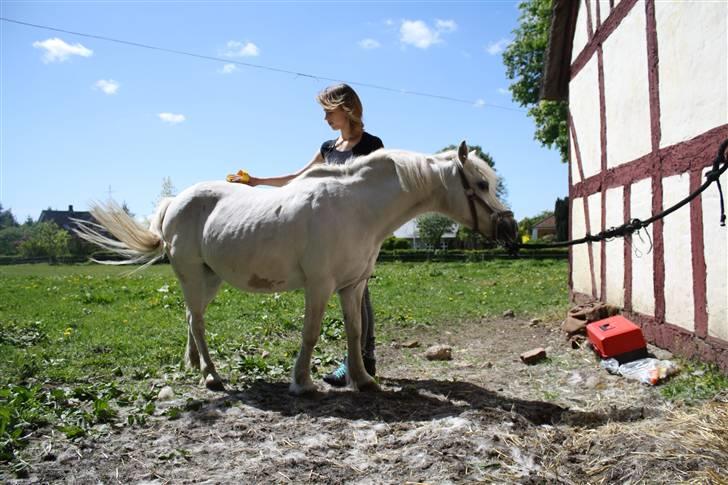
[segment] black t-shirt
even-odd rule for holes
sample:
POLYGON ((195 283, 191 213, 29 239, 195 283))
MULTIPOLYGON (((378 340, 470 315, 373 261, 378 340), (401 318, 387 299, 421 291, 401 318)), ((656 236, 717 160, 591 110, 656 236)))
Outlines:
POLYGON ((323 143, 320 150, 321 154, 327 163, 336 164, 344 164, 351 156, 361 156, 366 155, 384 146, 381 139, 363 131, 361 139, 350 151, 346 151, 340 152, 335 149, 336 139, 332 140, 328 140, 323 143))

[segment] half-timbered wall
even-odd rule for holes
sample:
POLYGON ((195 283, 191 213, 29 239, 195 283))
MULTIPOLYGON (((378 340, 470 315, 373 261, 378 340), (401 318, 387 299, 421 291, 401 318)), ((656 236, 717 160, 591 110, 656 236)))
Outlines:
MULTIPOLYGON (((577 238, 618 225, 633 218, 645 219, 676 203, 700 186, 721 142, 728 137, 728 63, 725 48, 728 43, 728 2, 629 0, 580 0, 573 41, 569 89, 571 237, 577 238)), ((703 195, 661 221, 628 238, 573 247, 571 251, 571 287, 573 300, 597 298, 620 306, 640 324, 650 341, 688 356, 699 355, 728 369, 728 229, 719 225, 719 204, 716 186, 711 186, 703 195)), ((728 186, 726 173, 721 183, 728 186)))

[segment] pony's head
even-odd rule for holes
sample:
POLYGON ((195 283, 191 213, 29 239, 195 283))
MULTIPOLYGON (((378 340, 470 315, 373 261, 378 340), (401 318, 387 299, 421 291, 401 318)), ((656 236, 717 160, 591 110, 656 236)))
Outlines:
MULTIPOLYGON (((458 149, 456 158, 454 162, 462 186, 461 190, 462 196, 457 196, 457 204, 460 208, 459 212, 467 225, 487 238, 492 239, 507 246, 512 246, 517 240, 517 225, 512 212, 496 197, 496 190, 498 179, 493 169, 473 151, 469 152, 466 142, 462 141, 458 149)), ((451 187, 451 192, 459 190, 451 187)))

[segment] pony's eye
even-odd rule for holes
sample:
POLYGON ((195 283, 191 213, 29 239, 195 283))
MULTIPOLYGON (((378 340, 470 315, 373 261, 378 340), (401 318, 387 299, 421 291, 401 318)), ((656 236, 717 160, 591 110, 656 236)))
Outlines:
POLYGON ((477 184, 478 189, 479 189, 482 191, 487 191, 489 187, 489 185, 487 181, 479 181, 477 184))

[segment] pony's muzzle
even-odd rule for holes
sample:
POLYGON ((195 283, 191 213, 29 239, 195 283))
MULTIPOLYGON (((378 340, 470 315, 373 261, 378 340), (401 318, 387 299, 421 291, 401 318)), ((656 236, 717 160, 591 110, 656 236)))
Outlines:
POLYGON ((498 242, 509 244, 515 243, 517 240, 518 231, 517 224, 512 211, 503 211, 501 212, 495 213, 491 216, 491 220, 493 229, 493 239, 498 242))

